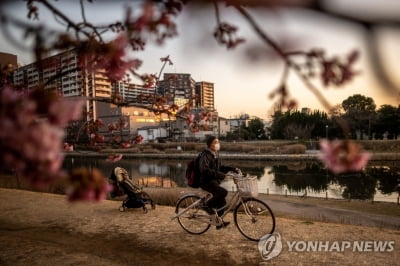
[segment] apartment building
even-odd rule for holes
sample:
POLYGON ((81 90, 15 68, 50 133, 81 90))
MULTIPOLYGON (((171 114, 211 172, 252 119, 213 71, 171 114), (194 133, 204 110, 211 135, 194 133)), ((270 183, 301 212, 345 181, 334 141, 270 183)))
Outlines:
POLYGON ((91 73, 79 68, 79 59, 74 49, 43 59, 40 66, 35 62, 24 66, 18 67, 14 74, 13 81, 15 86, 22 87, 28 91, 39 86, 44 85, 44 89, 51 90, 64 97, 69 97, 86 96, 87 100, 86 109, 87 119, 98 119, 98 104, 92 97, 103 98, 110 98, 112 91, 112 85, 110 81, 103 72, 91 73))
POLYGON ((171 100, 170 100, 169 104, 176 103, 174 104, 181 105, 186 103, 195 96, 195 80, 191 76, 191 74, 181 73, 164 73, 163 80, 158 81, 158 91, 161 95, 165 96, 169 96, 171 100))
POLYGON ((12 82, 13 80, 12 74, 8 72, 17 67, 17 56, 13 54, 5 53, 0 52, 0 69, 2 72, 2 74, 6 73, 2 71, 7 70, 7 77, 1 77, 6 79, 4 80, 0 80, 0 84, 3 84, 3 82, 12 82))
POLYGON ((12 67, 17 67, 17 56, 13 54, 6 53, 0 52, 0 68, 3 68, 9 65, 14 66, 12 67))
POLYGON ((152 103, 148 100, 151 99, 154 95, 156 90, 153 86, 153 88, 145 88, 141 85, 130 83, 126 81, 122 81, 118 82, 114 82, 112 85, 113 93, 115 92, 116 93, 122 97, 125 101, 130 102, 136 103, 147 104, 152 103))
POLYGON ((195 91, 197 96, 196 107, 201 107, 205 108, 210 111, 214 111, 215 110, 214 103, 214 83, 202 81, 200 82, 196 82, 195 86, 195 91))
MULTIPOLYGON (((188 73, 165 73, 162 80, 158 84, 157 88, 145 88, 141 85, 130 83, 128 79, 117 82, 111 82, 101 70, 95 73, 87 72, 79 67, 79 57, 73 49, 42 59, 40 67, 37 62, 18 67, 13 76, 14 85, 30 90, 43 85, 45 89, 54 91, 64 97, 76 97, 83 96, 87 98, 85 114, 87 119, 101 119, 105 125, 114 123, 123 116, 129 125, 122 131, 123 135, 127 137, 136 134, 139 128, 158 125, 166 128, 170 137, 177 133, 180 137, 197 139, 205 134, 218 134, 218 114, 214 107, 214 83, 204 81, 196 82, 188 73), (110 99, 113 94, 117 94, 130 103, 149 104, 152 97, 156 92, 168 97, 172 100, 166 104, 176 104, 181 107, 198 94, 197 100, 193 105, 193 113, 204 111, 212 112, 212 119, 207 122, 209 128, 208 132, 191 132, 184 121, 180 122, 166 116, 157 116, 149 110, 133 107, 119 107, 93 99, 110 99)), ((101 132, 107 135, 105 127, 101 132)))

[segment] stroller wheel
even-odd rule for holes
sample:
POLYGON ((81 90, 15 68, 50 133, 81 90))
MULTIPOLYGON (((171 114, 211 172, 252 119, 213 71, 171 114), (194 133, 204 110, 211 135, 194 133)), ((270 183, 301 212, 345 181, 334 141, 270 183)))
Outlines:
POLYGON ((119 208, 120 213, 121 212, 124 212, 126 210, 125 206, 121 205, 119 208))

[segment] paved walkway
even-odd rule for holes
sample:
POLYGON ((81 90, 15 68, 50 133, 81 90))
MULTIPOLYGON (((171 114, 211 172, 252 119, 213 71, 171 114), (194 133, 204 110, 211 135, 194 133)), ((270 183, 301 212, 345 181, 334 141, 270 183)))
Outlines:
POLYGON ((277 216, 282 214, 286 217, 301 218, 313 221, 333 222, 336 223, 358 225, 371 226, 383 228, 400 229, 400 217, 374 214, 358 211, 335 208, 304 202, 305 203, 290 202, 283 199, 276 199, 260 194, 259 197, 265 200, 277 216))
MULTIPOLYGON (((232 160, 254 160, 277 161, 300 161, 318 160, 318 150, 308 150, 303 154, 257 154, 235 153, 227 153, 221 152, 220 154, 221 158, 232 160)), ((120 149, 112 150, 115 153, 119 153, 123 154, 124 158, 142 158, 165 159, 189 159, 194 157, 196 153, 195 152, 163 153, 132 153, 128 150, 120 149)), ((106 158, 111 151, 111 150, 105 150, 101 153, 90 151, 79 151, 70 152, 66 153, 66 157, 81 157, 106 158)), ((374 153, 371 159, 373 161, 396 161, 400 160, 400 153, 374 153)))

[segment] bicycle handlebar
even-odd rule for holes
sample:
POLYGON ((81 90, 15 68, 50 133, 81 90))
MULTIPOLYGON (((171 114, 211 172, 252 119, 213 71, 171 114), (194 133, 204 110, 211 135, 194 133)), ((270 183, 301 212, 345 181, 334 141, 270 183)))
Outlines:
POLYGON ((233 172, 229 172, 224 176, 229 177, 231 177, 235 182, 239 179, 243 179, 247 177, 243 175, 242 172, 238 173, 233 172))

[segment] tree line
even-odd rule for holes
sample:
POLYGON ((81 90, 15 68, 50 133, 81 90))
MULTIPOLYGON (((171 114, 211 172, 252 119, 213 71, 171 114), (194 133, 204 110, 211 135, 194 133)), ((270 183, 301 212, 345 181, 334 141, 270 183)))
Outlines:
POLYGON ((396 107, 388 104, 384 104, 377 108, 373 99, 359 94, 356 94, 346 99, 332 110, 330 114, 319 110, 315 110, 311 112, 302 112, 298 110, 289 110, 285 112, 276 110, 272 116, 272 122, 270 126, 265 128, 261 119, 257 118, 249 121, 248 126, 241 124, 237 130, 228 133, 227 140, 250 140, 273 139, 318 139, 322 138, 335 139, 396 139, 400 134, 400 105, 396 107), (343 123, 347 126, 347 131, 342 130, 343 123))

